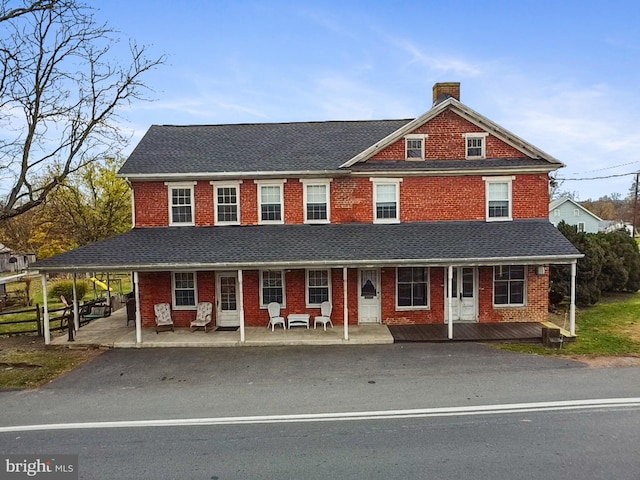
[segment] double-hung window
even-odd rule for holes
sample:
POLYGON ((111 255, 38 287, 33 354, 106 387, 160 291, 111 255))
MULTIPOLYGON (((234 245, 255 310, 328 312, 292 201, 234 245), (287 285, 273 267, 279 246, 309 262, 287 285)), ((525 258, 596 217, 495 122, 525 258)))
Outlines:
POLYGON ((211 182, 214 189, 215 215, 215 225, 240 225, 240 182, 231 183, 211 182))
POLYGON ((373 185, 373 197, 374 223, 399 223, 400 219, 400 184, 403 179, 379 179, 371 178, 373 185))
POLYGON ((494 267, 494 305, 509 305, 522 306, 525 304, 526 292, 526 267, 521 265, 499 266, 494 267))
POLYGON ((258 208, 259 224, 280 224, 284 223, 284 185, 285 181, 270 182, 255 181, 258 185, 258 208))
POLYGON ((482 177, 486 184, 486 220, 491 221, 512 220, 512 183, 513 177, 482 177))
POLYGON ((330 223, 330 180, 302 180, 304 195, 304 207, 305 223, 330 223))
POLYGON ((261 288, 260 292, 261 304, 265 308, 270 302, 278 302, 283 308, 286 307, 286 301, 284 275, 284 271, 278 270, 270 271, 264 270, 260 272, 260 284, 261 288))
POLYGON ((425 160, 425 143, 427 136, 423 134, 413 134, 405 136, 405 158, 408 160, 425 160))
POLYGON ((169 196, 169 225, 173 226, 186 225, 195 225, 195 206, 194 193, 195 183, 167 183, 169 196))
POLYGON ((466 159, 482 159, 486 158, 486 141, 487 133, 468 133, 464 135, 466 146, 466 159))
POLYGON ((398 267, 396 276, 397 306, 399 310, 421 309, 425 309, 429 307, 429 270, 425 267, 398 267))
POLYGON ((330 293, 331 287, 330 274, 330 270, 306 270, 306 297, 307 307, 318 306, 325 301, 330 301, 331 296, 330 293))
POLYGON ((197 284, 195 272, 172 272, 172 282, 173 304, 175 309, 191 309, 196 307, 197 291, 197 284))

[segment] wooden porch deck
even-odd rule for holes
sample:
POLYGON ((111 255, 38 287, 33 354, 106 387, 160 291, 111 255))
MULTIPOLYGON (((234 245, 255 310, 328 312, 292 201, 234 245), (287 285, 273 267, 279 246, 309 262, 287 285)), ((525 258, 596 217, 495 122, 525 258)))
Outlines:
MULTIPOLYGON (((453 341, 498 342, 502 341, 519 342, 541 342, 543 324, 536 322, 521 322, 516 323, 458 323, 453 325, 453 341)), ((443 342, 450 341, 447 336, 447 324, 425 324, 423 325, 413 325, 399 326, 389 325, 388 328, 394 338, 394 343, 409 342, 443 342)))

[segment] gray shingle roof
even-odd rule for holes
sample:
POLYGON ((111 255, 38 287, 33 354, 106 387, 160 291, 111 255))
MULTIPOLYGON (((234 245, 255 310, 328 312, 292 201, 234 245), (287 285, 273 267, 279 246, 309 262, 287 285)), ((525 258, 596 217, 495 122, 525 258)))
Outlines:
POLYGON ((350 169, 357 172, 380 171, 386 170, 391 171, 447 171, 476 170, 484 172, 494 169, 512 169, 520 171, 529 168, 538 168, 549 169, 549 162, 541 159, 525 158, 500 158, 498 159, 466 160, 450 160, 446 159, 438 160, 414 161, 399 160, 372 161, 357 163, 353 165, 350 169))
POLYGON ((393 132, 411 120, 352 121, 219 125, 179 126, 155 125, 150 128, 119 171, 120 175, 141 174, 180 174, 222 172, 337 170, 340 165, 393 132))
POLYGON ((261 226, 136 228, 124 234, 38 262, 32 268, 44 271, 103 270, 146 270, 284 267, 323 265, 327 266, 418 263, 423 264, 487 264, 503 262, 526 262, 565 263, 582 256, 565 237, 545 219, 502 222, 464 221, 391 224, 269 225, 261 226))

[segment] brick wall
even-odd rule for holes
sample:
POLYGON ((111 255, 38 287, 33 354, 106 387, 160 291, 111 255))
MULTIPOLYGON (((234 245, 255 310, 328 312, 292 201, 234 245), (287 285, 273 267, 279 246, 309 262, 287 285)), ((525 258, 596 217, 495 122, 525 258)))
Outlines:
MULTIPOLYGON (((455 159, 464 160, 466 156, 466 144, 463 134, 468 133, 480 133, 484 131, 470 122, 449 111, 445 111, 411 133, 428 135, 425 145, 425 159, 430 160, 451 160, 455 159)), ((487 158, 520 158, 524 156, 521 152, 492 135, 488 135, 486 139, 486 148, 485 153, 487 158)), ((406 156, 405 151, 405 139, 400 139, 374 156, 370 161, 383 160, 404 160, 406 156)))
MULTIPOLYGON (((548 297, 548 267, 543 275, 538 275, 536 266, 529 266, 527 270, 527 305, 523 307, 493 307, 493 267, 482 267, 478 269, 478 286, 479 300, 478 321, 487 323, 498 322, 542 321, 547 319, 548 297)), ((429 269, 430 285, 430 307, 426 310, 401 311, 396 308, 396 269, 391 267, 381 269, 381 317, 384 324, 395 325, 444 323, 446 274, 444 268, 434 267, 429 269)), ((144 327, 155 327, 153 305, 157 303, 172 303, 171 276, 169 272, 139 273, 141 300, 141 313, 144 327)), ((243 297, 245 316, 245 325, 259 327, 266 326, 268 322, 268 311, 260 306, 259 271, 243 271, 243 297)), ((305 271, 298 269, 285 272, 286 306, 282 311, 283 316, 293 313, 309 313, 313 323, 313 317, 320 314, 320 308, 306 308, 305 271)), ((334 325, 343 325, 343 292, 342 269, 332 269, 331 276, 332 282, 331 295, 333 307, 332 318, 334 325)), ((358 269, 348 269, 348 312, 350 325, 358 325, 358 269)), ((198 301, 212 301, 215 315, 215 272, 197 272, 198 301)), ((191 320, 195 319, 195 310, 174 310, 174 319, 176 327, 188 327, 191 320)))

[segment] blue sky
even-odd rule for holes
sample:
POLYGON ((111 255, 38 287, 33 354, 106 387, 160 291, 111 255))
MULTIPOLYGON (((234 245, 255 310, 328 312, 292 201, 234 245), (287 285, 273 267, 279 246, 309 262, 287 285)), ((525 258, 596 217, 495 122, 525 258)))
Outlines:
POLYGON ((151 46, 151 53, 168 55, 167 63, 145 78, 154 102, 136 102, 123 114, 123 127, 133 135, 133 146, 152 124, 200 124, 415 118, 430 109, 433 83, 444 81, 460 81, 462 102, 568 165, 556 173, 561 178, 612 177, 604 179, 563 182, 561 190, 576 192, 580 201, 617 192, 626 197, 633 176, 615 176, 640 170, 640 27, 640 3, 634 0, 590 1, 496 1, 313 1, 89 0, 97 9, 96 16, 121 32, 123 48, 128 37, 151 46))

